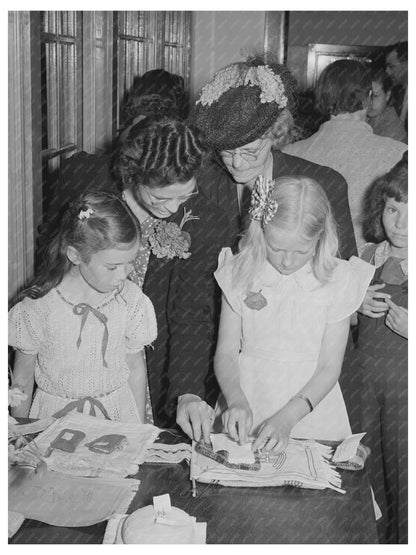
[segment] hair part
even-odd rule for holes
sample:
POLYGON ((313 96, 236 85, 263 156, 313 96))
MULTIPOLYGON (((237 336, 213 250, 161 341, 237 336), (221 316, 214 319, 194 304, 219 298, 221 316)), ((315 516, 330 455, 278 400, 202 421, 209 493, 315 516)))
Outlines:
POLYGON ((316 89, 317 108, 325 115, 338 115, 344 113, 352 113, 364 109, 368 102, 369 94, 372 84, 370 70, 365 67, 362 63, 355 60, 339 60, 327 66, 320 75, 316 89))
MULTIPOLYGON (((308 241, 317 240, 317 247, 312 259, 312 268, 317 279, 322 283, 326 283, 330 278, 335 265, 335 256, 338 250, 338 241, 335 222, 333 218, 329 201, 324 190, 316 181, 304 176, 292 176, 275 179, 272 199, 277 201, 278 208, 274 216, 267 225, 273 227, 277 234, 281 231, 287 231, 308 241)), ((261 223, 256 220, 251 220, 245 232, 239 242, 239 251, 234 260, 233 279, 235 288, 245 288, 250 287, 253 281, 262 269, 267 259, 267 247, 261 223)))
POLYGON ((113 248, 122 249, 129 249, 141 236, 140 229, 135 217, 125 203, 115 195, 103 192, 89 192, 82 195, 64 209, 59 226, 53 230, 48 241, 39 248, 38 257, 40 261, 37 274, 31 281, 26 289, 19 295, 18 300, 24 297, 38 298, 44 296, 54 287, 59 285, 72 266, 67 256, 67 250, 70 245, 77 250, 83 262, 88 263, 92 255, 100 251, 113 248), (80 211, 91 211, 88 217, 80 218, 80 211))
POLYGON ((201 135, 198 130, 181 121, 162 118, 157 121, 147 118, 132 127, 125 140, 121 143, 113 164, 113 171, 119 183, 121 190, 132 189, 133 195, 139 185, 145 185, 149 187, 165 187, 177 183, 185 183, 197 176, 202 166, 204 154, 201 135))
POLYGON ((397 202, 408 203, 408 152, 406 151, 400 161, 388 172, 374 181, 367 190, 364 199, 363 234, 366 240, 377 243, 387 239, 382 222, 382 218, 386 202, 390 198, 397 202))

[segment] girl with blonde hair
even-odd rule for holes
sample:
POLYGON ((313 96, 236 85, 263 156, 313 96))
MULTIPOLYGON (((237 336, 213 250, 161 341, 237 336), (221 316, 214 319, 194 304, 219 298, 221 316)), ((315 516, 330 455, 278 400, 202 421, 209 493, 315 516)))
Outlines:
POLYGON ((322 187, 315 180, 302 176, 292 176, 270 181, 260 177, 257 181, 252 194, 249 225, 239 244, 239 252, 234 256, 230 249, 223 249, 215 276, 223 292, 222 310, 214 367, 222 392, 217 408, 217 417, 221 415, 224 428, 235 440, 246 442, 249 436, 254 436, 253 450, 260 448, 277 452, 284 450, 290 437, 332 440, 343 440, 351 431, 348 416, 338 381, 348 336, 350 315, 360 306, 374 271, 370 265, 355 257, 347 261, 336 258, 338 243, 335 224, 328 199, 322 187))

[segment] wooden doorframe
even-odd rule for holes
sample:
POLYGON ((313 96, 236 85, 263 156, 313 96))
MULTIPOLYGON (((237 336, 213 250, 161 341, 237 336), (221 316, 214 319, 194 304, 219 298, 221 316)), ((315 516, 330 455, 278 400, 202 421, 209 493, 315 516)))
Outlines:
POLYGON ((288 39, 289 19, 289 11, 266 11, 265 14, 264 50, 266 53, 266 62, 268 53, 272 54, 276 57, 278 62, 282 64, 286 64, 287 58, 288 39))

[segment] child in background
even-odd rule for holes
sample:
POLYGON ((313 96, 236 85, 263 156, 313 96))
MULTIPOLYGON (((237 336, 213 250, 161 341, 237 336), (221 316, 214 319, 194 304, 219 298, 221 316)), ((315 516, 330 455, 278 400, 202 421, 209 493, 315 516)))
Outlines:
POLYGON ((256 436, 252 449, 279 452, 284 450, 290 437, 341 440, 351 433, 347 412, 338 382, 349 330, 349 317, 360 306, 374 271, 370 265, 353 256, 349 262, 335 258, 338 246, 336 231, 328 199, 321 186, 312 179, 301 176, 281 177, 273 182, 258 178, 253 192, 249 227, 239 243, 239 253, 233 257, 231 249, 223 249, 215 276, 223 292, 223 299, 218 342, 215 357, 215 370, 224 398, 219 400, 217 412, 221 413, 225 429, 236 441, 245 442, 250 434, 256 436))
POLYGON ((375 243, 368 243, 362 247, 361 257, 376 267, 375 274, 358 314, 358 339, 355 358, 361 380, 361 428, 368 433, 364 440, 372 450, 367 465, 375 496, 384 516, 379 525, 382 543, 407 543, 407 420, 408 324, 408 164, 406 154, 402 161, 395 165, 391 171, 374 182, 367 196, 367 212, 363 227, 365 235, 374 239, 375 243))
POLYGON ((61 416, 74 409, 94 415, 127 422, 143 422, 146 384, 146 368, 143 353, 144 346, 149 344, 156 338, 156 322, 152 304, 137 286, 126 279, 131 269, 131 264, 141 246, 139 229, 134 218, 124 203, 115 196, 104 193, 92 193, 83 195, 66 210, 60 224, 44 251, 40 272, 21 296, 23 300, 14 306, 9 313, 9 344, 15 348, 14 382, 28 398, 12 411, 13 416, 37 418, 61 416), (32 404, 34 381, 37 387, 32 404))

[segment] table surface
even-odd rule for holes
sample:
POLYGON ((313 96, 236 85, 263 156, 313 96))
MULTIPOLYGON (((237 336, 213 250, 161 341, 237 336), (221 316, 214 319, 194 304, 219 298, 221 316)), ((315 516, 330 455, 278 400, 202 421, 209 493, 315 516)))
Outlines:
MULTIPOLYGON (((341 471, 342 486, 347 493, 341 494, 332 490, 315 490, 287 487, 237 488, 208 484, 197 484, 197 497, 192 497, 188 466, 184 461, 180 464, 144 463, 135 477, 141 479, 141 485, 129 508, 129 513, 141 507, 152 504, 153 496, 169 493, 172 505, 184 510, 200 522, 207 522, 207 544, 334 544, 377 543, 377 534, 369 482, 365 471, 341 471)), ((75 528, 54 527, 28 518, 9 543, 18 544, 102 544, 106 526, 106 522, 87 527, 75 528)))

